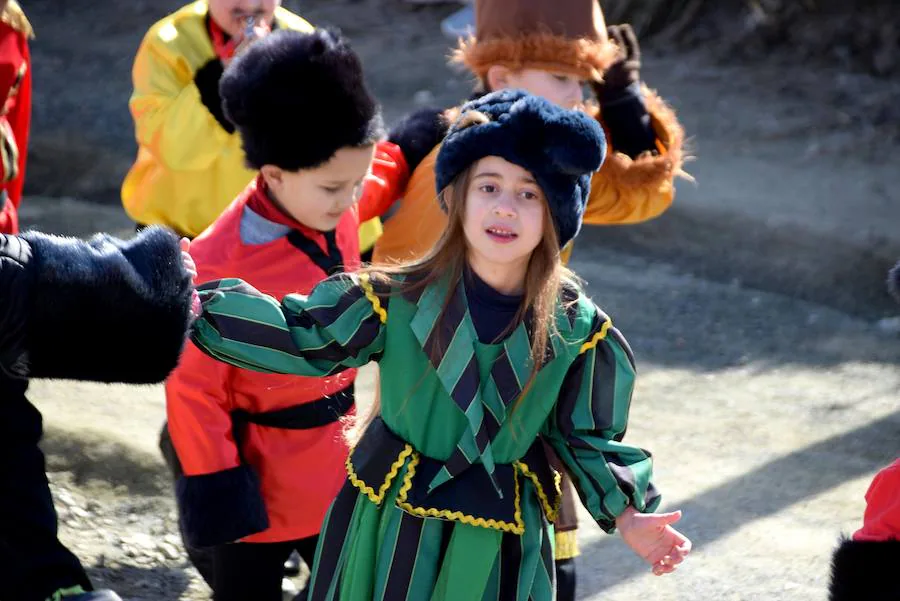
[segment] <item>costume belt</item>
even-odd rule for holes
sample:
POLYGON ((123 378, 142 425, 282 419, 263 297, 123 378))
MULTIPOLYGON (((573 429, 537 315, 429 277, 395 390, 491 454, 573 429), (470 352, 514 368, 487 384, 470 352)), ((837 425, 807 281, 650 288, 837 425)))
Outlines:
POLYGON ((354 386, 352 382, 348 387, 340 391, 316 400, 276 410, 254 413, 241 409, 231 412, 232 421, 236 428, 248 424, 283 429, 298 430, 318 428, 336 422, 354 406, 354 386))
POLYGON ((346 461, 349 481, 374 503, 380 505, 398 477, 402 478, 396 497, 396 505, 408 513, 425 518, 438 518, 522 535, 525 527, 522 504, 525 494, 536 496, 547 520, 554 521, 558 514, 560 502, 559 474, 551 468, 540 442, 536 441, 520 459, 504 464, 496 463, 494 477, 503 495, 499 497, 487 471, 478 462, 429 493, 428 486, 445 462, 422 455, 409 443, 392 432, 381 418, 376 417, 346 461))

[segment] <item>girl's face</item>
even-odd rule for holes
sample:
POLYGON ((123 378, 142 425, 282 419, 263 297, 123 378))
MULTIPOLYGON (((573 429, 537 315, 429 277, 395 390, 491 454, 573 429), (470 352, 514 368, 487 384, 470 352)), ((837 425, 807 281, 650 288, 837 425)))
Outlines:
POLYGON ((360 147, 345 147, 340 149, 325 163, 316 168, 287 171, 272 165, 263 165, 261 172, 277 205, 290 216, 302 224, 320 231, 330 231, 336 228, 342 216, 358 199, 375 153, 373 144, 360 147))
POLYGON ((271 28, 273 22, 275 9, 281 4, 281 0, 209 0, 209 10, 211 18, 227 33, 233 37, 241 37, 246 27, 246 21, 248 17, 254 17, 258 23, 262 21, 271 28))
POLYGON ((499 270, 517 278, 520 272, 523 279, 531 255, 542 239, 545 225, 545 196, 532 175, 526 170, 499 157, 491 156, 482 159, 473 165, 466 193, 463 227, 469 251, 469 260, 475 270, 481 274, 485 273, 479 266, 495 272, 499 270))
POLYGON ((521 89, 534 95, 542 97, 559 106, 566 109, 573 109, 584 102, 583 83, 577 76, 563 72, 554 72, 530 68, 514 71, 505 67, 496 66, 491 68, 488 75, 488 82, 492 90, 509 89, 521 89))

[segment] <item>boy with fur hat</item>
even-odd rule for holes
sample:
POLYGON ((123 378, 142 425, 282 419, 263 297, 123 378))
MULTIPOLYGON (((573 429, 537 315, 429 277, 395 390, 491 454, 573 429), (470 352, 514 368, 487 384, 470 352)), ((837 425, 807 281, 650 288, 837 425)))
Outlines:
POLYGON ((875 477, 866 494, 866 507, 863 526, 852 538, 843 540, 833 556, 829 601, 895 601, 900 598, 900 582, 895 571, 900 563, 900 457, 875 477))
MULTIPOLYGON (((314 285, 337 271, 354 271, 360 267, 359 223, 389 206, 407 184, 408 168, 403 152, 404 140, 380 141, 384 134, 379 108, 367 89, 358 57, 336 31, 317 29, 308 33, 280 30, 255 43, 225 70, 220 87, 224 112, 239 134, 248 165, 258 172, 254 180, 190 247, 203 280, 238 275, 270 295, 310 292, 314 285)), ((217 600, 280 600, 282 564, 295 549, 310 566, 326 509, 340 487, 348 451, 341 435, 343 416, 354 413, 354 368, 323 378, 301 378, 259 373, 218 363, 189 343, 179 366, 166 384, 169 427, 183 474, 176 488, 186 544, 195 547, 212 547, 212 570, 207 575, 217 600)))
POLYGON ((94 591, 82 564, 58 539, 58 524, 39 443, 42 436, 42 415, 26 398, 29 377, 132 383, 160 383, 175 366, 185 339, 192 291, 190 261, 185 265, 177 236, 154 226, 127 242, 100 235, 87 242, 26 231, 22 236, 0 235, 0 456, 0 583, 0 599, 20 601, 122 601, 112 591, 94 591), (140 350, 135 352, 134 339, 123 333, 138 325, 146 330, 140 335, 140 350))
POLYGON ((194 344, 218 360, 258 371, 323 377, 376 360, 381 368, 380 401, 346 465, 347 477, 323 524, 309 596, 312 601, 369 601, 380 600, 482 601, 504 599, 555 599, 551 523, 558 509, 559 492, 540 440, 546 438, 572 473, 586 506, 603 529, 620 531, 623 540, 659 575, 673 572, 691 550, 690 541, 672 527, 681 512, 653 515, 661 497, 652 483, 652 460, 648 452, 623 441, 635 375, 631 349, 606 315, 587 297, 560 261, 560 249, 579 232, 592 176, 605 157, 604 133, 595 119, 517 90, 504 90, 467 104, 441 146, 435 169, 441 205, 448 211, 448 228, 433 251, 417 262, 331 277, 305 295, 289 295, 280 301, 235 278, 209 282, 198 289, 203 309, 191 332, 194 344))
MULTIPOLYGON (((239 137, 222 111, 219 84, 225 67, 252 38, 259 39, 276 29, 311 31, 312 25, 280 6, 281 0, 196 0, 151 25, 136 54, 132 70, 133 92, 129 101, 138 147, 137 158, 123 181, 121 196, 126 213, 136 222, 138 230, 152 224, 163 225, 188 238, 193 238, 207 228, 255 175, 246 165, 239 137), (255 25, 248 32, 248 19, 255 25)), ((177 471, 166 424, 160 432, 160 450, 170 470, 177 471)), ((206 576, 208 560, 201 551, 187 545, 187 552, 201 573, 206 576)))
MULTIPOLYGON (((588 82, 599 104, 585 109, 601 123, 609 139, 610 151, 601 169, 592 176, 590 197, 583 217, 585 223, 595 225, 636 223, 656 217, 669 207, 674 197, 674 178, 681 170, 684 133, 672 110, 654 93, 643 85, 640 78, 640 48, 629 25, 607 27, 598 0, 475 0, 476 36, 460 43, 453 60, 464 65, 479 79, 481 91, 520 87, 569 109, 582 104, 582 83, 588 82)), ((374 250, 374 262, 410 261, 431 250, 446 226, 446 218, 434 198, 434 167, 438 149, 434 149, 413 173, 405 196, 385 226, 374 250)), ((577 516, 571 486, 565 477, 562 515, 557 524, 557 544, 559 600, 574 601, 577 516)), ((435 118, 431 110, 417 112, 394 127, 398 131, 435 118)), ((442 118, 452 122, 457 111, 446 111, 442 118)), ((572 244, 563 249, 563 261, 568 261, 572 244)))

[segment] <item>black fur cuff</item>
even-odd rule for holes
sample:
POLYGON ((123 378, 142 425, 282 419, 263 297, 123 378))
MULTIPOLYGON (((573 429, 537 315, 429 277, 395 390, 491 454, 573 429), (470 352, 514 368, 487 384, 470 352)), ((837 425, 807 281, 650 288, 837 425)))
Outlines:
POLYGON ((183 532, 188 543, 197 547, 209 547, 233 542, 250 535, 263 531, 270 526, 258 478, 252 467, 246 464, 230 469, 205 475, 180 477, 176 485, 176 493, 183 532))
POLYGON ((88 241, 29 232, 23 235, 32 247, 33 257, 27 266, 33 275, 26 340, 30 377, 57 378, 140 384, 163 381, 177 364, 187 334, 191 294, 190 278, 183 266, 177 237, 169 231, 156 227, 147 229, 129 242, 101 234, 88 241))
POLYGON ((900 581, 895 570, 900 563, 900 541, 894 540, 880 542, 860 541, 844 539, 834 554, 832 560, 832 578, 830 588, 830 601, 895 601, 900 599, 900 581))

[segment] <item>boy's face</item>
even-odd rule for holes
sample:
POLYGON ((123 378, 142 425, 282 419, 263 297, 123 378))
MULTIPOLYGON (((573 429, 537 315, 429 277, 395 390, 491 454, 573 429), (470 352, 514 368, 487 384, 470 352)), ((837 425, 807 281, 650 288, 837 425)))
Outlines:
POLYGON ((210 15, 221 28, 232 37, 238 37, 242 35, 246 27, 246 21, 248 17, 254 17, 257 22, 264 21, 270 28, 274 17, 275 8, 281 4, 281 0, 209 0, 209 7, 210 15))
POLYGON ((534 95, 542 97, 565 109, 574 109, 584 101, 582 82, 577 76, 563 72, 554 72, 528 68, 515 71, 501 66, 493 66, 488 73, 488 83, 492 92, 503 89, 522 89, 534 95))
POLYGON ((302 224, 320 231, 330 231, 335 229, 343 215, 359 198, 365 177, 368 173, 375 153, 375 145, 368 145, 361 147, 343 147, 324 164, 316 168, 287 171, 271 165, 265 165, 261 170, 274 199, 283 211, 302 224))

